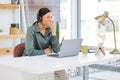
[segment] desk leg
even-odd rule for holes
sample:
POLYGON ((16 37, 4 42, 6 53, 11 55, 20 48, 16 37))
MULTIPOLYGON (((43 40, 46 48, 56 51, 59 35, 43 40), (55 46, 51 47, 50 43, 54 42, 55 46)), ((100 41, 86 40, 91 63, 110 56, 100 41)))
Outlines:
POLYGON ((83 66, 83 80, 89 80, 89 67, 87 66, 83 66))
POLYGON ((80 76, 81 74, 81 67, 77 67, 76 70, 77 68, 77 76, 80 76))

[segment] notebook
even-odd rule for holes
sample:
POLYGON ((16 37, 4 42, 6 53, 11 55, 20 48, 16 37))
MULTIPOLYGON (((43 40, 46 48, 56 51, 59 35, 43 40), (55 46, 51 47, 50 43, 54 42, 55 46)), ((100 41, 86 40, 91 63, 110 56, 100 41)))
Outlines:
POLYGON ((78 55, 79 53, 82 41, 82 39, 70 39, 68 40, 63 40, 60 50, 60 52, 58 53, 49 54, 48 56, 57 57, 61 58, 62 57, 69 57, 78 55))

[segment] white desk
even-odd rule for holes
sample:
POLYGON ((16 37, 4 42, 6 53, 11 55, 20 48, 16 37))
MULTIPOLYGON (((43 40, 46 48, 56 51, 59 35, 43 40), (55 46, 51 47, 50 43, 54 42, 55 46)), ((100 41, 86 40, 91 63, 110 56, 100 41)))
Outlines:
POLYGON ((0 56, 0 80, 12 80, 16 80, 16 78, 14 79, 14 76, 17 76, 18 77, 17 80, 40 80, 40 77, 38 77, 42 74, 51 73, 58 70, 65 69, 73 68, 81 66, 83 66, 85 74, 84 72, 83 80, 84 78, 84 80, 88 80, 88 75, 85 75, 86 73, 88 74, 88 70, 85 70, 89 68, 86 66, 93 64, 102 63, 100 62, 104 63, 107 62, 111 60, 115 60, 120 59, 120 55, 119 54, 117 55, 118 54, 115 55, 106 53, 108 54, 105 56, 104 56, 101 54, 100 56, 96 56, 93 54, 84 55, 80 54, 77 56, 72 57, 60 58, 49 57, 45 55, 39 56, 25 57, 13 58, 13 56, 11 55, 0 56), (15 73, 11 73, 12 70, 15 73), (8 70, 6 73, 5 70, 8 70), (12 76, 9 76, 10 75, 12 76))

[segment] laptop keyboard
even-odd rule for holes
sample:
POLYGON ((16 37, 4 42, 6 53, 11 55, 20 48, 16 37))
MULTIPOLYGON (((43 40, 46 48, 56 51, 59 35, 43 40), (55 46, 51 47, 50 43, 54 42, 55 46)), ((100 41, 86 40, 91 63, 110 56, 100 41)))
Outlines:
POLYGON ((59 54, 57 53, 55 54, 50 54, 47 56, 59 56, 59 54))

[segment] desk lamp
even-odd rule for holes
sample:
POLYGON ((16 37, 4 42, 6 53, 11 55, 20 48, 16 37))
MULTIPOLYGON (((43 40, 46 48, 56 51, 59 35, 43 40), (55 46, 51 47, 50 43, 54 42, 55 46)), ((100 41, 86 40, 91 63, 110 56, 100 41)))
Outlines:
POLYGON ((108 18, 109 13, 106 11, 103 13, 104 14, 96 17, 95 18, 98 22, 104 26, 105 26, 105 19, 107 18, 112 22, 114 35, 114 48, 112 52, 109 53, 114 54, 120 54, 120 53, 116 46, 116 36, 115 29, 115 25, 113 21, 109 16, 108 18))

